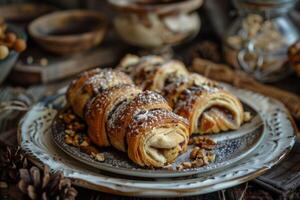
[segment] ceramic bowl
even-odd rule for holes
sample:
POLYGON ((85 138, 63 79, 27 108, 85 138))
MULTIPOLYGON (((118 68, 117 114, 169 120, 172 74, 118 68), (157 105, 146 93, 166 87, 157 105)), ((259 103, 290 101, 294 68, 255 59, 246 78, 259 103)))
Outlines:
POLYGON ((107 21, 105 17, 100 13, 94 11, 76 10, 71 10, 67 11, 61 11, 52 13, 41 17, 36 19, 29 25, 28 30, 30 35, 35 41, 39 45, 46 50, 55 54, 63 55, 76 53, 84 51, 98 45, 104 38, 106 32, 107 26, 107 21))
POLYGON ((171 46, 179 44, 197 35, 200 29, 200 19, 197 12, 192 12, 202 5, 202 0, 173 1, 168 3, 141 3, 137 0, 130 1, 128 0, 121 1, 115 0, 109 0, 110 5, 117 11, 114 20, 114 26, 120 38, 130 45, 146 48, 156 48, 166 46, 171 46))

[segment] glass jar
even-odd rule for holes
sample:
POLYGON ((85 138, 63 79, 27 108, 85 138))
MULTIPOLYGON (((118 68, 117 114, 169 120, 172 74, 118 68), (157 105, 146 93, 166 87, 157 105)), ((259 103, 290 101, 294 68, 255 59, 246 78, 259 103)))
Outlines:
POLYGON ((294 6, 295 0, 233 0, 239 14, 237 18, 229 28, 223 40, 224 42, 224 52, 226 61, 233 66, 243 70, 263 82, 269 82, 276 81, 284 77, 290 73, 291 69, 288 63, 288 47, 294 43, 298 38, 299 34, 298 31, 287 15, 288 11, 294 6))

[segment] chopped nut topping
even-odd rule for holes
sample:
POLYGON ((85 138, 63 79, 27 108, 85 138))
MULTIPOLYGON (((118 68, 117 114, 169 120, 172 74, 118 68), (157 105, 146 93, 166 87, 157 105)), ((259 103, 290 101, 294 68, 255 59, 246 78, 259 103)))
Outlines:
POLYGON ((196 160, 192 162, 192 167, 201 167, 205 165, 207 165, 204 161, 203 159, 196 159, 196 160))
POLYGON ((189 144, 193 144, 197 145, 191 150, 190 156, 191 162, 184 162, 177 166, 176 169, 178 170, 182 170, 190 168, 195 168, 204 166, 215 161, 215 155, 211 150, 215 148, 216 144, 216 142, 209 138, 208 137, 198 136, 199 137, 194 137, 190 139, 189 144))
POLYGON ((211 150, 214 149, 217 143, 212 139, 207 137, 201 136, 198 136, 190 138, 189 143, 189 144, 193 144, 199 147, 207 150, 211 150))
POLYGON ((70 124, 74 119, 75 121, 76 116, 73 114, 68 113, 64 115, 63 114, 63 119, 66 124, 70 124))
POLYGON ((207 152, 207 155, 206 155, 209 162, 211 163, 215 161, 215 154, 212 152, 207 152))
POLYGON ((244 112, 244 118, 243 116, 244 122, 247 122, 251 120, 252 118, 251 113, 249 112, 244 112))
POLYGON ((65 124, 66 129, 65 130, 65 137, 64 139, 66 144, 81 148, 80 149, 80 150, 91 156, 94 159, 101 162, 105 160, 104 154, 100 153, 98 149, 91 145, 90 140, 87 136, 86 134, 82 134, 86 131, 86 127, 85 125, 77 116, 72 113, 72 110, 69 110, 64 113, 60 115, 59 114, 59 119, 62 119, 65 124))
POLYGON ((91 155, 95 160, 100 161, 101 161, 101 162, 105 160, 104 154, 103 153, 99 153, 95 154, 92 153, 91 155))
POLYGON ((190 155, 190 159, 194 160, 200 158, 204 158, 205 156, 205 150, 200 148, 201 147, 194 147, 190 155))

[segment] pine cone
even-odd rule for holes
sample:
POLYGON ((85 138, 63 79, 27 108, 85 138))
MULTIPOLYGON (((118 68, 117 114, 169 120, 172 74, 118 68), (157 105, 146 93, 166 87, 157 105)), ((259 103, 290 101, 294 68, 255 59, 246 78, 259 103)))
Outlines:
POLYGON ((23 194, 23 197, 34 200, 34 199, 51 200, 49 199, 64 200, 74 200, 77 195, 76 189, 72 187, 70 179, 65 178, 61 172, 58 172, 54 174, 50 174, 49 168, 45 165, 43 172, 36 167, 31 167, 31 170, 25 169, 20 169, 20 180, 18 184, 18 188, 20 189, 23 194))
POLYGON ((28 167, 28 163, 27 160, 20 147, 11 147, 7 146, 2 149, 0 149, 0 168, 1 180, 7 181, 10 182, 16 182, 18 178, 19 173, 19 169, 28 167))

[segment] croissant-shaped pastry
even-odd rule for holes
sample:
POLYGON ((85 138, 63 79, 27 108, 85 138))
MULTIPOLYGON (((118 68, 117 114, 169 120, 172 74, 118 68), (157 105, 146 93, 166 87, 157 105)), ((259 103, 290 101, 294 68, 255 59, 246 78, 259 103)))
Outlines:
POLYGON ((140 90, 131 85, 121 85, 119 86, 111 87, 100 93, 87 105, 86 120, 88 127, 89 136, 94 143, 100 146, 107 146, 111 145, 117 149, 128 153, 129 158, 140 166, 161 167, 168 163, 174 162, 178 155, 186 150, 189 136, 189 126, 187 121, 172 112, 165 99, 159 94, 149 91, 140 92, 140 90))
POLYGON ((165 85, 167 79, 172 73, 172 76, 187 76, 188 72, 185 67, 183 63, 177 60, 165 60, 161 57, 157 56, 147 56, 139 58, 139 57, 132 55, 128 55, 120 62, 119 69, 130 74, 133 78, 135 83, 139 86, 144 90, 150 90, 160 92, 165 85))
POLYGON ((151 91, 141 91, 138 87, 134 86, 128 76, 121 72, 109 70, 100 70, 96 69, 83 73, 79 78, 72 82, 67 92, 67 99, 72 108, 77 115, 83 116, 88 126, 88 135, 92 142, 99 146, 103 147, 111 145, 117 149, 128 153, 129 158, 140 166, 161 167, 174 161, 178 155, 186 150, 189 136, 189 124, 185 119, 172 112, 172 108, 168 105, 167 101, 159 94, 151 91))
POLYGON ((244 110, 239 100, 234 96, 220 87, 217 83, 202 76, 194 73, 188 73, 184 65, 175 60, 164 60, 163 58, 159 59, 155 57, 147 56, 147 62, 143 62, 144 58, 132 55, 127 55, 122 61, 119 68, 121 69, 130 69, 130 74, 136 84, 141 86, 142 89, 148 88, 146 89, 154 90, 162 94, 176 113, 188 119, 190 123, 190 131, 193 133, 217 133, 223 131, 239 129, 244 120, 244 110))
POLYGON ((165 62, 165 61, 162 57, 153 55, 146 56, 140 57, 136 55, 131 54, 127 54, 120 62, 117 68, 121 71, 122 71, 131 76, 134 76, 135 73, 146 66, 152 66, 161 64, 165 62))
POLYGON ((67 92, 67 97, 68 101, 76 114, 81 117, 84 117, 85 109, 86 105, 90 100, 93 97, 101 91, 101 90, 121 84, 132 84, 132 80, 128 76, 122 72, 116 71, 109 69, 95 69, 97 70, 92 70, 84 73, 80 75, 77 79, 72 82, 67 92))
POLYGON ((179 95, 187 88, 192 86, 205 85, 209 86, 210 87, 219 87, 217 83, 213 81, 206 78, 205 77, 195 73, 191 73, 187 76, 185 76, 175 77, 171 76, 168 78, 166 86, 162 89, 161 93, 166 99, 171 107, 174 109, 179 95))
POLYGON ((186 120, 170 111, 160 109, 158 110, 143 111, 135 115, 133 120, 130 124, 127 130, 128 155, 130 159, 141 166, 149 166, 160 167, 173 162, 178 156, 182 152, 186 151, 189 135, 188 128, 188 123, 186 120))
POLYGON ((82 87, 83 85, 86 81, 88 79, 96 74, 100 73, 101 70, 98 68, 94 69, 91 70, 87 71, 86 71, 80 74, 77 78, 73 80, 69 86, 66 94, 66 98, 68 102, 70 105, 74 105, 74 102, 77 97, 77 95, 82 87))
POLYGON ((193 133, 198 133, 202 134, 209 133, 217 133, 223 131, 231 130, 235 130, 239 128, 243 122, 244 112, 243 108, 239 100, 234 96, 222 89, 217 87, 209 87, 206 85, 200 85, 196 86, 192 86, 182 91, 179 96, 175 106, 175 113, 179 114, 189 120, 190 124, 190 131, 193 133))
POLYGON ((157 109, 162 109, 170 111, 172 110, 164 98, 160 95, 154 92, 148 91, 144 91, 131 100, 129 100, 118 107, 112 115, 108 122, 108 126, 107 129, 111 131, 109 135, 111 143, 114 147, 121 151, 126 151, 126 140, 127 128, 130 124, 136 114, 142 111, 145 111, 157 109))
POLYGON ((107 89, 100 93, 88 103, 87 108, 85 115, 85 119, 88 125, 88 131, 89 137, 91 141, 99 146, 110 146, 110 141, 108 137, 108 132, 106 129, 106 124, 109 118, 113 113, 116 107, 123 102, 131 98, 133 98, 142 91, 133 85, 124 84, 122 85, 118 85, 107 89))

